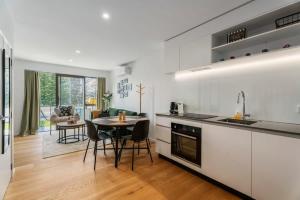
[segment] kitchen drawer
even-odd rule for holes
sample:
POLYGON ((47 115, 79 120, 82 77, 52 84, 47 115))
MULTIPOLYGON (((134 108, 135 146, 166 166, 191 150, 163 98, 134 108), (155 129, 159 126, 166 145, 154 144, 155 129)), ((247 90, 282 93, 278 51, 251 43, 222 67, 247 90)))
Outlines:
POLYGON ((158 125, 156 125, 155 130, 155 132, 156 138, 160 140, 170 144, 171 142, 171 130, 172 129, 168 128, 158 125))
POLYGON ((171 158, 171 144, 165 142, 158 139, 156 142, 156 152, 169 158, 171 158))
POLYGON ((167 117, 161 117, 157 116, 156 119, 156 125, 158 125, 170 128, 171 126, 171 118, 167 117))

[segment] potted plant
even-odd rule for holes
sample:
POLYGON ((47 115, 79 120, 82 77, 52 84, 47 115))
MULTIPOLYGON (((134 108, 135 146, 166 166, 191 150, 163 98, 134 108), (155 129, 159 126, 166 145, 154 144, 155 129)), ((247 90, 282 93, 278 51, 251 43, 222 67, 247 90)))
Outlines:
POLYGON ((108 112, 108 110, 110 107, 111 102, 112 98, 112 93, 108 92, 104 93, 104 94, 102 99, 104 103, 104 112, 108 112))

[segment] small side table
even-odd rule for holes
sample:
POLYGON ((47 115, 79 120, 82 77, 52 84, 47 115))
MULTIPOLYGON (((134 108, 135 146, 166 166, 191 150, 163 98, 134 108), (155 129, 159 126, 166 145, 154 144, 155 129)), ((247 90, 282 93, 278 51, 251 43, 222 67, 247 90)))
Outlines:
POLYGON ((64 122, 57 123, 57 128, 59 132, 59 137, 57 140, 58 143, 62 143, 65 144, 79 142, 80 140, 80 136, 82 137, 82 141, 86 140, 87 138, 85 134, 85 122, 81 121, 76 122, 78 123, 71 124, 64 122), (72 135, 67 135, 67 130, 69 130, 72 129, 74 130, 74 134, 72 135), (77 135, 76 132, 76 128, 77 130, 77 135), (81 128, 81 132, 80 134, 80 130, 81 128), (70 141, 67 140, 72 140, 70 141))

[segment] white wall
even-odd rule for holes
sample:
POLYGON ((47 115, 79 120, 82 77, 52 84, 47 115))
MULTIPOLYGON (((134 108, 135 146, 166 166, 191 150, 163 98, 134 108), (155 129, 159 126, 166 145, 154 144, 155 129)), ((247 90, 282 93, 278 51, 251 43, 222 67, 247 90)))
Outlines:
MULTIPOLYGON (((112 106, 114 107, 126 109, 133 111, 139 112, 139 96, 136 85, 140 83, 145 87, 144 92, 145 93, 142 98, 142 112, 147 113, 152 123, 157 105, 163 106, 165 102, 165 107, 169 106, 167 105, 168 99, 164 99, 164 101, 157 103, 157 97, 163 92, 168 93, 168 87, 164 88, 163 85, 159 85, 166 79, 162 73, 162 69, 163 57, 162 50, 163 50, 162 46, 148 53, 143 57, 137 60, 134 64, 132 74, 128 76, 123 76, 119 77, 116 71, 113 72, 111 79, 113 91, 113 97, 112 106), (117 92, 117 84, 120 80, 128 78, 129 83, 133 83, 133 89, 129 92, 129 96, 126 98, 120 98, 117 92)), ((167 98, 169 95, 166 95, 167 98)))
MULTIPOLYGON (((10 165, 12 161, 12 148, 9 148, 7 152, 3 155, 4 154, 0 154, 0 198, 1 200, 4 196, 6 189, 11 177, 11 174, 10 165)), ((10 14, 6 6, 6 1, 4 0, 0 0, 0 30, 2 33, 6 38, 11 45, 13 44, 13 28, 12 19, 10 14)), ((1 40, 0 44, 3 44, 1 40)), ((1 84, 0 82, 0 87, 2 87, 1 84)), ((11 142, 13 143, 13 138, 11 142)), ((1 97, 2 99, 2 95, 1 93, 1 97)), ((2 40, 2 37, 0 37, 1 39, 2 40)), ((2 48, 2 45, 1 46, 0 48, 2 48)), ((12 144, 11 147, 13 146, 12 144)))
POLYGON ((107 81, 107 89, 110 90, 110 72, 108 71, 94 70, 75 67, 64 66, 60 65, 38 62, 31 61, 19 59, 15 59, 13 71, 14 75, 13 81, 14 87, 13 91, 14 95, 13 105, 15 112, 13 113, 14 125, 14 129, 13 131, 15 135, 18 135, 20 131, 21 119, 23 109, 24 93, 24 70, 30 70, 42 72, 48 72, 65 74, 76 75, 86 76, 93 77, 105 77, 107 81))
POLYGON ((5 36, 11 45, 13 45, 14 29, 12 16, 8 9, 7 5, 7 1, 9 0, 0 0, 0 29, 1 31, 5 36))
MULTIPOLYGON (((238 92, 243 89, 246 93, 246 104, 247 112, 251 113, 253 118, 264 120, 299 123, 300 116, 296 111, 297 104, 300 104, 300 87, 298 75, 300 71, 297 63, 289 63, 289 66, 284 66, 276 68, 269 68, 265 70, 256 69, 251 69, 240 71, 230 71, 225 74, 216 73, 190 80, 175 80, 174 75, 167 75, 163 74, 164 58, 164 46, 154 49, 143 56, 137 59, 131 75, 123 77, 118 77, 116 73, 112 73, 113 93, 114 91, 113 106, 126 109, 138 111, 138 94, 135 92, 136 86, 130 94, 128 98, 120 99, 116 89, 118 81, 127 77, 134 86, 141 81, 146 87, 142 112, 147 112, 152 122, 154 113, 164 112, 168 112, 170 101, 183 102, 186 106, 186 112, 214 114, 221 116, 232 116, 235 112, 237 108, 236 102, 238 92)), ((238 10, 210 23, 196 29, 183 36, 177 38, 181 44, 198 35, 211 34, 217 32, 234 25, 253 18, 267 12, 296 1, 281 1, 277 0, 271 3, 265 0, 263 1, 256 1, 255 4, 251 4, 242 9, 238 10)))

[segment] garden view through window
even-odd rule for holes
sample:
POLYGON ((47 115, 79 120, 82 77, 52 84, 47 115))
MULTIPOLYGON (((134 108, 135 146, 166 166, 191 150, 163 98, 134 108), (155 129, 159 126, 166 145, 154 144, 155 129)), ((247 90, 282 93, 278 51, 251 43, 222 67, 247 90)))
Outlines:
POLYGON ((51 115, 56 107, 60 105, 65 106, 73 105, 75 109, 75 113, 79 114, 81 120, 88 119, 90 114, 91 110, 96 108, 97 82, 97 78, 86 77, 78 76, 65 75, 50 73, 40 73, 40 131, 50 131, 50 119, 51 115))

